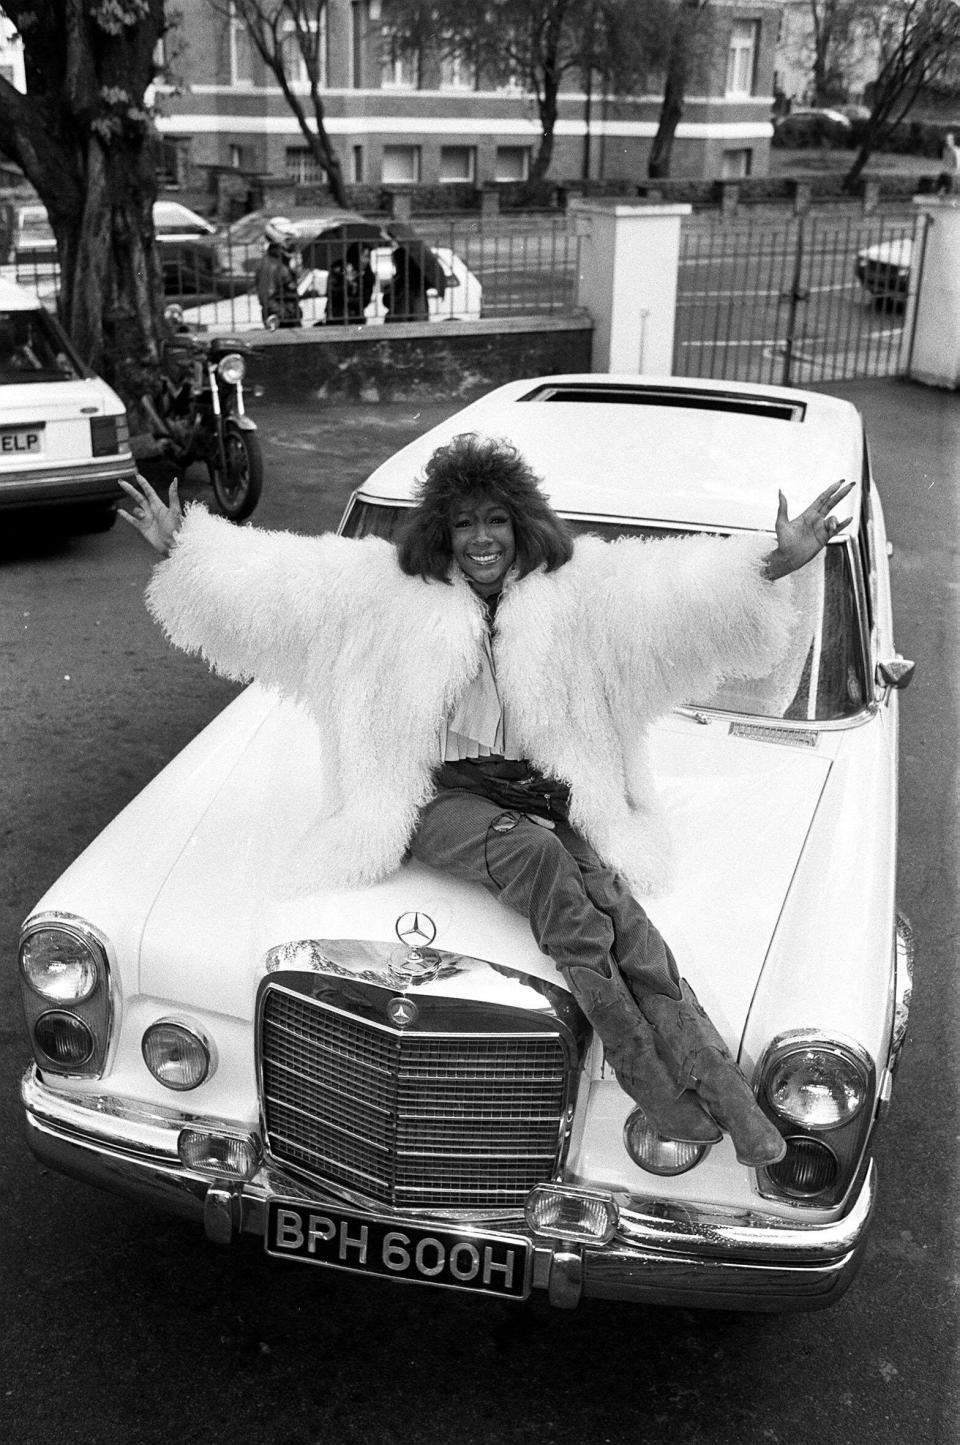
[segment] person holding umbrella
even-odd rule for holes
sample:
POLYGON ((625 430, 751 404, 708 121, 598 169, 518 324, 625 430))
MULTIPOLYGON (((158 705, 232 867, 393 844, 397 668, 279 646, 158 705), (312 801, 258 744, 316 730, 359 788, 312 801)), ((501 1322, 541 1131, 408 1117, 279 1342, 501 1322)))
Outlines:
POLYGON ((428 245, 404 222, 390 222, 386 228, 391 237, 399 242, 393 253, 394 276, 390 284, 384 289, 383 296, 387 322, 393 322, 429 319, 428 291, 433 290, 441 300, 446 290, 446 278, 442 267, 428 245))

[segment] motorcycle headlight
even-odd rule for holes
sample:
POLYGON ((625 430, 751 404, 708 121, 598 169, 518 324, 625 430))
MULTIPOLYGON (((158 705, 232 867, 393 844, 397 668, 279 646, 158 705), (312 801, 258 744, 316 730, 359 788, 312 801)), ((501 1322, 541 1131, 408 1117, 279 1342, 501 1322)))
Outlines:
POLYGON ((220 360, 217 366, 217 373, 221 380, 230 385, 238 385, 243 379, 246 372, 246 364, 244 358, 239 353, 229 353, 220 360))
POLYGON ((767 1100, 772 1110, 782 1119, 798 1127, 814 1131, 828 1131, 846 1124, 855 1118, 866 1102, 868 1090, 867 1073, 859 1061, 838 1047, 808 1045, 784 1052, 774 1063, 764 1082, 767 1100))

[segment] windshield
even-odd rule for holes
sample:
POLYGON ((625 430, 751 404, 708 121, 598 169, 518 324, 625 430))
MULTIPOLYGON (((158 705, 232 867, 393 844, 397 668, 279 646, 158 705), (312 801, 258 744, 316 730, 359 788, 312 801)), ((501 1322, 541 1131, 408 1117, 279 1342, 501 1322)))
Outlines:
POLYGON ((7 385, 80 378, 85 374, 68 341, 55 322, 43 309, 0 312, 0 385, 7 385))
MULTIPOLYGON (((687 699, 689 705, 762 717, 804 721, 832 721, 855 715, 863 708, 867 695, 857 609, 847 547, 832 545, 826 549, 815 636, 798 639, 793 651, 767 678, 727 680, 711 697, 687 699)), ((373 534, 393 541, 407 508, 370 503, 355 499, 342 527, 344 535, 359 538, 373 534)), ((588 533, 612 540, 619 537, 654 539, 680 535, 671 529, 614 522, 584 522, 567 518, 574 534, 588 533)))

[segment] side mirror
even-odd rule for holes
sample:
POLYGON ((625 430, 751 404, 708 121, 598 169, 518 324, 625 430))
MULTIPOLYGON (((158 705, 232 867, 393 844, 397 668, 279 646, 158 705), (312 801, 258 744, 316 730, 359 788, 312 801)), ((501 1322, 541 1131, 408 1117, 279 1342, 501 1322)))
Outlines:
POLYGON ((882 685, 900 689, 905 688, 911 682, 917 664, 913 661, 897 656, 889 660, 878 663, 877 668, 877 682, 882 685))

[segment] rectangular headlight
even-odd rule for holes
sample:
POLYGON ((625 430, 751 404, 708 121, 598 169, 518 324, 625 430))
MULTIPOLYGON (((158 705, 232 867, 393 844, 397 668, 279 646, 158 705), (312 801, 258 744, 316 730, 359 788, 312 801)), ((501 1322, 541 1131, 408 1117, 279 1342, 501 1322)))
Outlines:
POLYGON ((573 1242, 606 1243, 613 1237, 618 1223, 618 1209, 611 1195, 579 1188, 553 1185, 540 1185, 532 1190, 526 1201, 524 1211, 527 1224, 535 1233, 573 1242))

